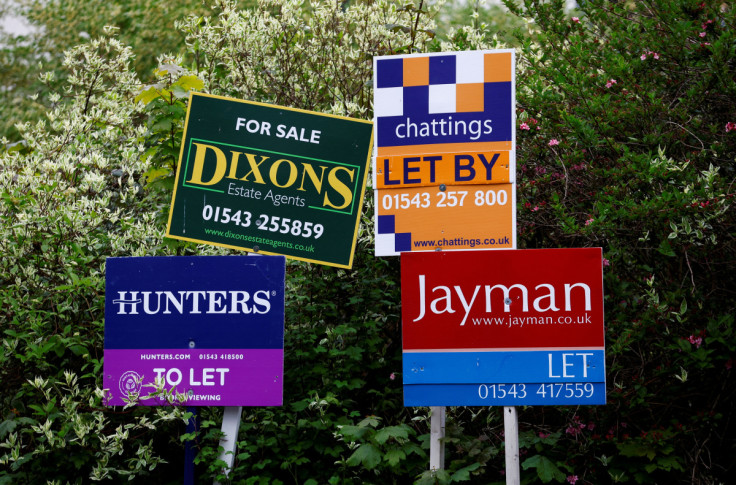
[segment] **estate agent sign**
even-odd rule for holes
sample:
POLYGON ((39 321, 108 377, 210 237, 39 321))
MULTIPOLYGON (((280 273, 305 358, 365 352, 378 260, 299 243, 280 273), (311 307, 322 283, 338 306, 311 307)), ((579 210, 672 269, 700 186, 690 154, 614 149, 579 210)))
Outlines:
POLYGON ((362 205, 372 142, 372 122, 196 93, 191 94, 167 232, 168 237, 269 254, 283 254, 290 258, 347 268, 351 267, 362 205))
POLYGON ((109 390, 108 405, 125 405, 125 399, 138 395, 142 405, 164 405, 167 401, 161 396, 149 398, 157 380, 167 390, 186 395, 186 405, 251 406, 281 405, 283 392, 283 363, 285 258, 281 256, 248 257, 244 256, 107 258, 104 353, 104 387, 109 390))
POLYGON ((506 406, 529 405, 605 404, 605 375, 602 272, 602 252, 600 248, 558 249, 405 253, 401 255, 404 400, 406 406, 502 405, 506 406))
POLYGON ((374 57, 374 109, 376 129, 376 155, 373 172, 376 214, 376 256, 387 256, 412 251, 515 248, 515 132, 514 119, 515 99, 514 50, 497 50, 374 57))

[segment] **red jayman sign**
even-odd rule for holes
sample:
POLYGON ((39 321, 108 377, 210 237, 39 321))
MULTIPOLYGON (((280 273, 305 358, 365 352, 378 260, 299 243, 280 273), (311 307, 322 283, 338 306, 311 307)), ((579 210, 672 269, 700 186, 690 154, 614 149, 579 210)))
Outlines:
POLYGON ((508 250, 480 252, 461 251, 456 252, 407 253, 401 255, 404 396, 406 406, 457 405, 520 405, 605 404, 605 377, 602 276, 602 253, 600 248, 578 249, 508 250))

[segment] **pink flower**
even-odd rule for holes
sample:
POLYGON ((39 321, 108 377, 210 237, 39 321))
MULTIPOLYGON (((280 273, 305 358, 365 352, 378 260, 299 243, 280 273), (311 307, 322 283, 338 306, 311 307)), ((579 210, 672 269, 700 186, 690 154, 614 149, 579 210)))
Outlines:
POLYGON ((699 36, 702 38, 706 37, 707 33, 705 32, 701 32, 700 31, 699 36))
POLYGON ((736 123, 732 122, 728 122, 725 128, 726 132, 735 131, 736 131, 736 123))
POLYGON ((556 139, 555 140, 554 138, 549 141, 548 145, 551 147, 559 145, 560 142, 556 139))
POLYGON ((655 52, 653 52, 652 55, 655 60, 659 60, 659 54, 655 52))
POLYGON ((396 379, 396 377, 395 373, 392 372, 389 377, 392 381, 396 379))
POLYGON ((572 476, 568 476, 566 480, 572 485, 574 485, 579 479, 580 478, 576 475, 570 475, 572 476))
POLYGON ((530 130, 530 129, 529 125, 525 122, 524 122, 520 124, 519 129, 524 130, 530 130))
POLYGON ((607 267, 610 266, 610 261, 608 259, 604 258, 603 257, 602 262, 603 267, 607 267))
POLYGON ((606 84, 606 88, 610 88, 615 84, 617 84, 617 81, 614 79, 610 79, 606 84))
POLYGON ((592 218, 589 218, 589 219, 585 221, 585 226, 588 226, 593 223, 594 219, 594 218, 590 217, 592 218))
POLYGON ((640 58, 643 62, 644 61, 647 59, 647 55, 646 54, 642 54, 640 58))
POLYGON ((550 435, 550 433, 546 433, 540 432, 538 434, 539 438, 544 439, 549 437, 550 435))
POLYGON ((577 23, 581 22, 579 21, 581 20, 577 17, 572 17, 572 22, 577 23))
POLYGON ((692 334, 688 339, 688 340, 691 344, 696 345, 696 348, 700 348, 700 347, 702 344, 702 338, 700 337, 694 337, 692 334))

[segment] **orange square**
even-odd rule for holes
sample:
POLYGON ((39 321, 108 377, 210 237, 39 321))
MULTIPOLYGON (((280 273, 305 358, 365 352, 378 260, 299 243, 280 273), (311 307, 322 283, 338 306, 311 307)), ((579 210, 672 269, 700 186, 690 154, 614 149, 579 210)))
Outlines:
POLYGON ((429 85, 429 57, 408 57, 403 59, 403 86, 422 86, 429 85))
POLYGON ((456 112, 479 112, 484 111, 484 83, 473 83, 471 84, 456 84, 456 112))
POLYGON ((510 52, 504 53, 484 54, 484 82, 510 82, 512 78, 511 74, 512 64, 512 57, 510 52))

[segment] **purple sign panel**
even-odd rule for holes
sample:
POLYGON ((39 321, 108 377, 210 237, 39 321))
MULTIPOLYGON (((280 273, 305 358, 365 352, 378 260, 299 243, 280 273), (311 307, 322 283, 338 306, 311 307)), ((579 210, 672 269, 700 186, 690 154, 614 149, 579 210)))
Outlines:
POLYGON ((278 406, 283 402, 283 361, 285 260, 283 256, 197 256, 189 257, 108 258, 106 278, 104 385, 107 390, 107 405, 124 405, 134 398, 139 405, 167 405, 172 399, 184 405, 249 406, 278 406))

